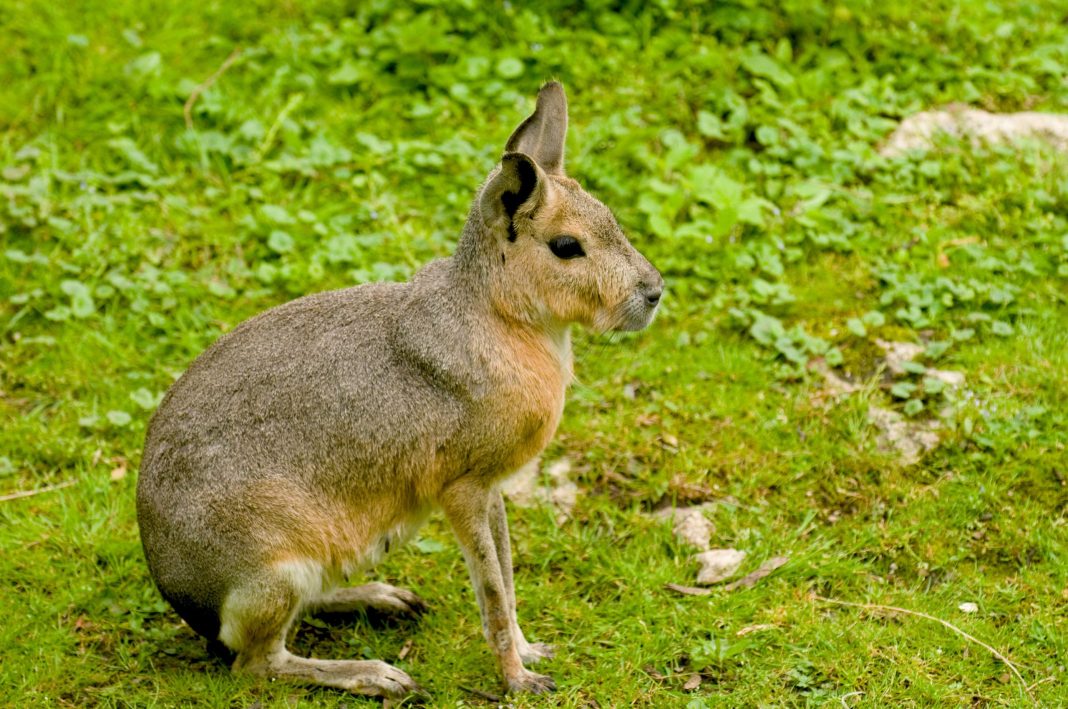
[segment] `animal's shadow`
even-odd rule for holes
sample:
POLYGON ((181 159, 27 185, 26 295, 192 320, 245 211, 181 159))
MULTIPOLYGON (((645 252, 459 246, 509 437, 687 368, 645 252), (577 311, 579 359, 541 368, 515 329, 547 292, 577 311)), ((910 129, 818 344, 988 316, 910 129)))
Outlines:
MULTIPOLYGON (((364 649, 369 645, 381 646, 377 639, 403 641, 398 639, 398 633, 416 627, 421 621, 421 616, 399 616, 371 609, 342 613, 306 614, 294 624, 287 641, 287 648, 296 655, 338 659, 360 659, 361 655, 368 654, 367 659, 389 659, 381 657, 373 658, 364 649)), ((173 610, 147 617, 143 628, 138 631, 126 629, 131 641, 144 643, 146 630, 159 638, 151 654, 153 668, 162 673, 177 670, 228 672, 236 654, 217 640, 206 640, 183 622, 173 610)))

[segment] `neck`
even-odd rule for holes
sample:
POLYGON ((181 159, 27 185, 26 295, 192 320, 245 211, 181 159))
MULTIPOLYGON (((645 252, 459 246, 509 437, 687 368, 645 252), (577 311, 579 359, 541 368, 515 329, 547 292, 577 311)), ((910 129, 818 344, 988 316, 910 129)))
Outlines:
POLYGON ((456 272, 455 286, 462 286, 477 294, 475 300, 485 299, 489 310, 507 330, 523 340, 541 345, 563 364, 570 368, 571 353, 570 338, 570 325, 544 314, 532 303, 519 303, 497 296, 503 289, 498 280, 504 277, 500 264, 495 235, 488 232, 481 222, 477 201, 472 207, 452 259, 456 272))
POLYGON ((465 279, 471 286, 484 292, 489 288, 492 251, 492 236, 484 233, 476 201, 469 213, 453 256, 453 261, 465 279))

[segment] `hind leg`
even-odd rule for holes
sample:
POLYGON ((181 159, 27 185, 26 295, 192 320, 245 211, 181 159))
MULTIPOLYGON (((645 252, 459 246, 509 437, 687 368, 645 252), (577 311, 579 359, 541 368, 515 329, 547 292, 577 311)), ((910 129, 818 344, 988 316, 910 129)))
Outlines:
POLYGON ((413 616, 421 614, 426 611, 426 602, 412 591, 387 584, 375 582, 353 587, 339 588, 318 598, 309 605, 307 610, 313 613, 344 614, 368 610, 395 616, 413 616))
POLYGON ((238 655, 233 665, 234 671, 311 684, 333 687, 364 695, 400 698, 419 689, 416 683, 405 673, 381 661, 332 661, 304 658, 293 655, 285 647, 286 634, 319 580, 304 569, 295 574, 292 568, 275 568, 252 580, 246 582, 228 595, 222 610, 220 639, 238 655))

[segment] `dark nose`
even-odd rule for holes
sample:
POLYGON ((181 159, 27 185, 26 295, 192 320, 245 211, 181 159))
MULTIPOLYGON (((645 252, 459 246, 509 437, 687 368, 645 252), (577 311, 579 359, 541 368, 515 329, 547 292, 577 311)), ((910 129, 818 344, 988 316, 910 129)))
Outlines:
POLYGON ((638 288, 639 292, 644 298, 649 307, 653 307, 657 306, 661 299, 664 288, 664 279, 658 270, 650 263, 642 257, 645 267, 645 272, 638 282, 638 288))

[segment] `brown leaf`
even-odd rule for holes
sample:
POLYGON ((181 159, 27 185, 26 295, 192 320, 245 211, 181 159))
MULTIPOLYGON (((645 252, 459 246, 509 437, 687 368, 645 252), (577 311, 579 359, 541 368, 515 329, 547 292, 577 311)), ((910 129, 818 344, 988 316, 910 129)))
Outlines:
POLYGON ((661 673, 652 665, 647 665, 642 668, 649 676, 655 680, 660 681, 667 679, 667 677, 661 673))
POLYGON ((683 473, 677 473, 669 480, 667 497, 680 506, 695 503, 699 503, 711 500, 715 495, 714 489, 706 484, 690 481, 683 473))
POLYGON ((692 673, 683 685, 683 691, 692 691, 696 689, 701 685, 702 679, 701 675, 697 673, 692 673))
POLYGON ((636 422, 639 426, 648 427, 660 424, 660 417, 655 414, 641 414, 636 418, 636 422))
POLYGON ((669 590, 685 595, 703 596, 709 595, 713 592, 708 589, 681 585, 672 583, 667 583, 664 587, 669 590))
POLYGON ((413 641, 408 638, 402 646, 397 656, 398 660, 404 660, 411 650, 413 645, 413 641))
POLYGON ((127 472, 128 462, 126 458, 122 456, 115 456, 110 459, 110 461, 114 466, 110 473, 110 479, 113 481, 117 481, 121 480, 125 477, 127 472))
POLYGON ((97 626, 84 615, 81 615, 75 620, 74 627, 77 631, 93 631, 97 626))
POLYGON ((738 588, 749 588, 768 575, 788 562, 788 557, 782 556, 777 556, 766 561, 757 569, 744 577, 729 584, 724 587, 727 591, 732 591, 738 588))

